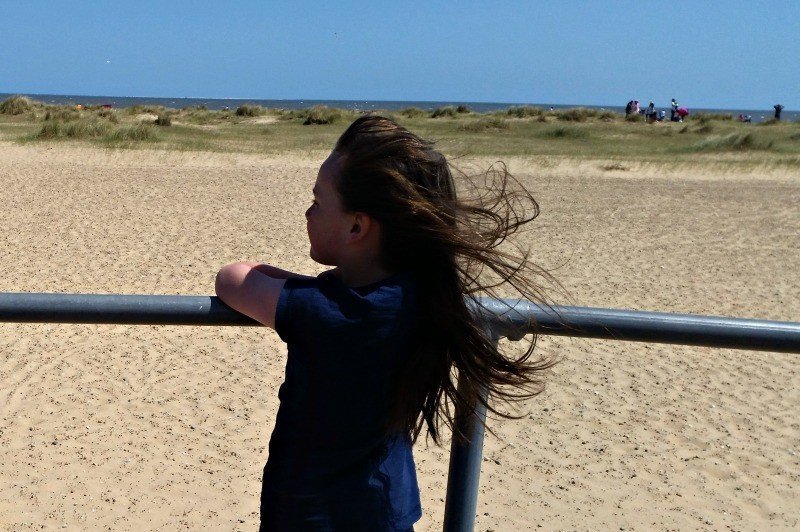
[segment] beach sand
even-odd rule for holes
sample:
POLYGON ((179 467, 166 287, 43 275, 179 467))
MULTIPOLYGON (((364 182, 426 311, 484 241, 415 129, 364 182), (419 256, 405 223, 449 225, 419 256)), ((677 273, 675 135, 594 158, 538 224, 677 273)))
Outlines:
MULTIPOLYGON (((261 476, 287 352, 275 333, 264 328, 26 324, 0 324, 0 529, 256 530, 261 476)), ((485 445, 476 530, 668 529, 755 530, 800 528, 800 360, 797 355, 662 345, 541 337, 538 352, 561 357, 542 395, 522 405, 520 421, 490 420, 485 445)), ((322 270, 308 258, 303 216, 322 153, 291 153, 277 156, 105 149, 67 144, 19 145, 2 142, 0 152, 1 291, 209 295, 219 266, 248 258, 311 274, 322 270)), ((800 321, 800 179, 782 167, 733 172, 711 160, 681 167, 628 164, 626 170, 604 171, 602 161, 578 162, 552 158, 510 159, 510 168, 535 194, 543 210, 532 231, 525 234, 537 262, 552 271, 570 293, 558 303, 800 321)), ((449 450, 420 442, 415 447, 424 511, 417 530, 441 530, 449 450)))

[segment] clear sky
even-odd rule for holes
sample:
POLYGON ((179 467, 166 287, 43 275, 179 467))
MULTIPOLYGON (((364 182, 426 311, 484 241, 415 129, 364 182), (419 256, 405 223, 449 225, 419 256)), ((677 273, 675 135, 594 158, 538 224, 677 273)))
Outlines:
POLYGON ((769 109, 776 103, 800 110, 800 0, 656 1, 414 1, 214 1, 0 1, 0 92, 133 96, 300 99, 408 100, 621 105, 633 98, 665 105, 673 98, 690 107, 769 109))

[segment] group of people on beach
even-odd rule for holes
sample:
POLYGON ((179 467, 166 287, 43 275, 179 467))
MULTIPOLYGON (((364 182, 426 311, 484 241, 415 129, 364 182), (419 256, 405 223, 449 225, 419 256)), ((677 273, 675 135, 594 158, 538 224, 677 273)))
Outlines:
MULTIPOLYGON (((627 116, 643 114, 648 123, 659 122, 665 121, 666 113, 664 110, 656 110, 654 102, 651 100, 646 108, 641 109, 638 100, 631 100, 626 104, 625 111, 626 118, 627 116)), ((677 122, 682 122, 684 117, 689 116, 689 111, 684 107, 680 107, 674 97, 671 101, 670 117, 670 121, 677 122)))
MULTIPOLYGON (((774 110, 774 120, 781 121, 781 113, 784 108, 784 106, 780 104, 776 104, 773 106, 774 110)), ((737 118, 738 122, 749 123, 752 121, 752 116, 748 114, 744 114, 740 113, 737 118)))
MULTIPOLYGON (((640 114, 644 115, 648 123, 657 122, 661 122, 665 119, 666 113, 662 110, 656 111, 654 102, 650 101, 647 107, 643 109, 640 108, 639 101, 631 99, 625 106, 625 113, 626 117, 640 114)), ((678 105, 677 101, 673 98, 670 104, 670 121, 675 122, 682 122, 685 117, 689 115, 688 109, 678 105)), ((775 111, 774 116, 774 120, 780 120, 782 111, 785 107, 779 103, 773 106, 775 111)), ((749 123, 752 121, 752 115, 740 113, 737 118, 738 122, 749 123)))

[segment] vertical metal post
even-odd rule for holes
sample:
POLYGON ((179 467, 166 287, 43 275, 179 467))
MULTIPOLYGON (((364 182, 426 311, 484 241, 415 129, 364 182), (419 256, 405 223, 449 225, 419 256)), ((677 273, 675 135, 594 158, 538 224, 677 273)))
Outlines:
MULTIPOLYGON (((471 412, 456 412, 456 428, 468 437, 468 442, 459 441, 454 436, 451 446, 448 480, 443 528, 444 532, 473 532, 476 513, 484 434, 484 425, 486 417, 486 407, 479 403, 471 412)), ((492 332, 491 335, 496 349, 499 338, 492 332)), ((480 393, 486 399, 486 390, 480 393)))

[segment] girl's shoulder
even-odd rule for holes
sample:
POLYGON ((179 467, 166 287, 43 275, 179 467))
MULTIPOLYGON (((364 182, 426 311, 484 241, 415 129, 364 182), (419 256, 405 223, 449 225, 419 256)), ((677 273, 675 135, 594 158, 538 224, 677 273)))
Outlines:
POLYGON ((355 288, 346 286, 339 278, 326 271, 314 279, 288 279, 279 298, 276 314, 276 330, 285 341, 299 337, 288 332, 328 329, 343 330, 340 328, 383 327, 391 323, 404 324, 416 314, 418 292, 413 277, 405 274, 396 274, 378 282, 355 288))
POLYGON ((318 306, 325 310, 333 310, 348 314, 368 312, 379 309, 392 308, 398 309, 414 305, 417 299, 417 284, 412 274, 405 272, 397 273, 377 282, 357 287, 348 287, 330 269, 314 278, 288 279, 283 289, 282 298, 286 304, 305 307, 318 306))

